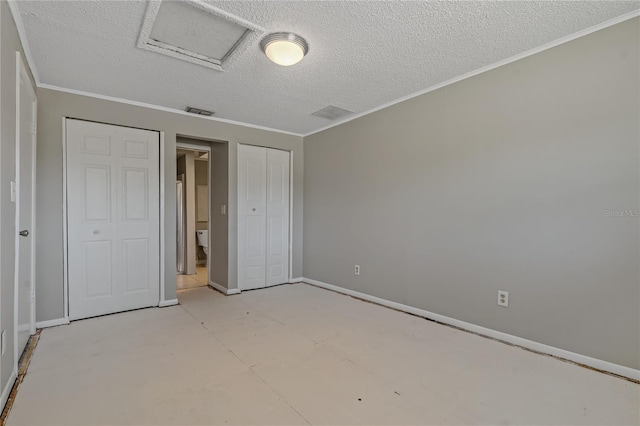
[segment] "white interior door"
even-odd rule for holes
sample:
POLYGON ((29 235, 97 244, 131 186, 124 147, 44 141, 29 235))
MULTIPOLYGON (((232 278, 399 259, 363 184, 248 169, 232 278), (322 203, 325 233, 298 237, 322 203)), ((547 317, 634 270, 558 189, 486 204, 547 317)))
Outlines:
POLYGON ((266 284, 266 148, 240 144, 238 148, 238 156, 239 160, 238 173, 238 260, 239 266, 238 275, 239 289, 244 290, 263 288, 266 284))
POLYGON ((289 276, 289 224, 290 152, 246 145, 238 145, 239 166, 238 171, 238 281, 240 290, 256 289, 288 282, 289 276))
POLYGON ((266 149, 267 161, 267 228, 266 285, 275 285, 288 282, 289 272, 289 193, 290 183, 289 179, 290 165, 290 152, 274 149, 266 149))
POLYGON ((32 85, 19 53, 17 53, 17 75, 16 82, 18 90, 16 94, 17 107, 16 134, 16 252, 15 287, 16 350, 15 357, 16 363, 23 351, 31 335, 35 333, 35 242, 34 238, 35 224, 35 176, 36 154, 36 96, 32 85))
POLYGON ((67 155, 67 199, 69 319, 77 319, 151 306, 157 306, 159 302, 159 225, 159 132, 67 119, 66 123, 67 155))

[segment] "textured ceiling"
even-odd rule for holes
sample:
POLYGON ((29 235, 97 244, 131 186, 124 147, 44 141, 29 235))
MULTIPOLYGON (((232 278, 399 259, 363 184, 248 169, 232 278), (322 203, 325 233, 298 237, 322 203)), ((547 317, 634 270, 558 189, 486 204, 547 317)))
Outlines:
POLYGON ((637 9, 640 2, 592 1, 475 2, 325 1, 217 1, 210 4, 265 28, 266 32, 291 31, 306 37, 311 49, 303 61, 293 67, 280 67, 270 62, 260 50, 258 40, 240 55, 224 73, 135 47, 146 7, 146 1, 18 1, 17 5, 24 25, 29 45, 41 83, 183 110, 187 105, 215 111, 217 117, 303 134, 325 127, 332 122, 310 114, 330 104, 360 113, 611 19, 637 9))

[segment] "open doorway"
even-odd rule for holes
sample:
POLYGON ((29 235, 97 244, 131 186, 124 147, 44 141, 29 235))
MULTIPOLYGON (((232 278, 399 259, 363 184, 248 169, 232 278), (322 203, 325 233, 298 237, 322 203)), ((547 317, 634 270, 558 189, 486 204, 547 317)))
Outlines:
POLYGON ((228 286, 228 241, 229 226, 227 213, 229 180, 228 173, 228 143, 223 141, 205 140, 186 136, 176 135, 176 252, 176 288, 179 292, 208 285, 225 293, 228 286))
POLYGON ((176 224, 177 276, 176 285, 178 290, 207 286, 209 282, 209 259, 212 254, 209 249, 210 205, 209 201, 210 185, 210 169, 209 164, 210 148, 206 146, 194 146, 184 143, 178 143, 176 154, 177 167, 176 186, 176 224))

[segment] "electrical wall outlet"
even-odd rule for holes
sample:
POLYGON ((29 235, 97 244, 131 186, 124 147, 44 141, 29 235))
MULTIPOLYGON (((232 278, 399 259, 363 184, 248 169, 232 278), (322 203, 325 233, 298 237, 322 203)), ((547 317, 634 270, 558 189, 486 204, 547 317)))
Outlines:
POLYGON ((221 205, 221 207, 220 211, 221 215, 226 215, 226 205, 221 205))
POLYGON ((509 298, 509 294, 507 291, 503 291, 499 290, 498 293, 498 300, 497 302, 499 306, 508 307, 509 298))
POLYGON ((4 355, 6 351, 7 342, 6 341, 6 330, 3 330, 1 334, 0 344, 1 348, 1 352, 0 350, 1 355, 4 355))
POLYGON ((360 265, 355 265, 354 270, 354 274, 356 275, 360 275, 360 265))

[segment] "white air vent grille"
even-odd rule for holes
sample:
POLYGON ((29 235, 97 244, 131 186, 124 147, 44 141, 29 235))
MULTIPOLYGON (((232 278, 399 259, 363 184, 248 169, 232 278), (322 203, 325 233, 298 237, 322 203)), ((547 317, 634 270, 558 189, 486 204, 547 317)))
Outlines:
POLYGON ((340 118, 345 117, 354 113, 355 112, 335 106, 329 105, 325 107, 311 114, 311 115, 331 120, 335 120, 340 118))
POLYGON ((260 37, 264 33, 264 29, 239 17, 228 13, 199 0, 153 0, 149 2, 138 41, 137 47, 221 71, 229 65, 230 61, 260 37))

